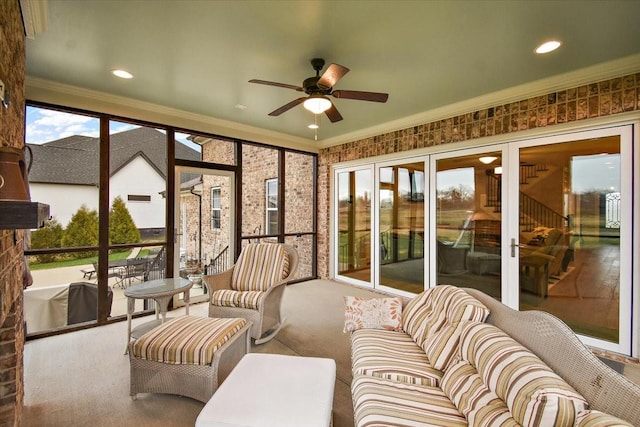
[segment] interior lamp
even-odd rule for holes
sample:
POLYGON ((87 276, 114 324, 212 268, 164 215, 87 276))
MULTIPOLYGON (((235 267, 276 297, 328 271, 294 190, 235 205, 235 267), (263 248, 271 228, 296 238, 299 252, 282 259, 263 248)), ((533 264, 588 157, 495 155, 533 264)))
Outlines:
POLYGON ((486 156, 484 157, 480 157, 479 160, 484 164, 489 164, 496 160, 497 158, 498 157, 490 156, 486 156))
POLYGON ((332 104, 329 99, 321 95, 312 95, 304 101, 303 106, 308 110, 315 114, 320 114, 331 108, 332 104))

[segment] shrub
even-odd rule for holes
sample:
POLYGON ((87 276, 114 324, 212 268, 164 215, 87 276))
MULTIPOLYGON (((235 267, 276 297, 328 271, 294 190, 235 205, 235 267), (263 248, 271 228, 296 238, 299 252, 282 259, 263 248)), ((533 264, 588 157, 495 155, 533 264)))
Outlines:
MULTIPOLYGON (((43 249, 60 248, 61 246, 64 233, 64 229, 56 219, 51 219, 46 222, 43 228, 31 232, 31 243, 30 247, 33 249, 43 249)), ((60 254, 41 254, 36 256, 37 261, 40 263, 46 263, 56 261, 60 254)))
MULTIPOLYGON (((72 217, 64 233, 61 244, 65 247, 94 246, 98 246, 98 214, 96 210, 90 210, 83 204, 72 217)), ((95 255, 95 251, 71 252, 70 256, 77 259, 90 257, 95 255)))
POLYGON ((111 244, 117 244, 136 243, 140 242, 140 233, 133 220, 122 198, 119 196, 114 199, 109 215, 109 239, 111 244))

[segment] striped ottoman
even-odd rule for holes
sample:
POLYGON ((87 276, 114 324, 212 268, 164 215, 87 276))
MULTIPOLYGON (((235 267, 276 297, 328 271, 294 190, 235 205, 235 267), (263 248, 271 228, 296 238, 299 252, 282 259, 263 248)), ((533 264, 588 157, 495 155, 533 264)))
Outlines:
POLYGON ((134 400, 138 393, 162 393, 186 396, 206 403, 219 385, 227 376, 242 357, 249 351, 250 345, 249 331, 252 324, 244 319, 230 318, 221 319, 190 316, 182 316, 163 324, 146 333, 136 340, 131 342, 129 350, 130 366, 130 394, 134 400))

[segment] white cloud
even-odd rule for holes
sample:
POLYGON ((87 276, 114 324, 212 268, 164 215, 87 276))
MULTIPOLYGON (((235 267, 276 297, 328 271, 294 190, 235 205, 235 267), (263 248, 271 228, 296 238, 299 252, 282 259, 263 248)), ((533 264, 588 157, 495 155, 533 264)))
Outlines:
POLYGON ((117 122, 114 121, 110 122, 110 133, 113 134, 122 132, 134 129, 141 127, 139 126, 127 123, 117 122))
POLYGON ((99 136, 99 119, 87 116, 31 107, 27 107, 27 114, 26 137, 27 143, 36 144, 40 144, 74 135, 81 135, 95 137, 99 136))

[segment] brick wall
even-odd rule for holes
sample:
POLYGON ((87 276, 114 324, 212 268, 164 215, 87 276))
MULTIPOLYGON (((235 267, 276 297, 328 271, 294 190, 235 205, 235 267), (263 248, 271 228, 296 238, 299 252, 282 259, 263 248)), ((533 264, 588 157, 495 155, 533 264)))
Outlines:
MULTIPOLYGON (((22 275, 23 241, 24 231, 0 230, 0 298, 2 299, 0 307, 0 426, 8 426, 19 425, 23 404, 23 357, 24 331, 22 313, 22 275)), ((0 107, 0 145, 17 147, 21 148, 24 144, 24 116, 25 102, 24 87, 25 65, 25 39, 18 0, 1 0, 0 5, 0 78, 6 85, 10 95, 11 102, 9 108, 0 107)))
POLYGON ((242 204, 243 208, 242 215, 242 235, 249 235, 255 234, 260 235, 266 234, 266 206, 266 180, 278 177, 278 150, 250 145, 243 146, 242 165, 242 204))
POLYGON ((480 110, 392 132, 323 149, 319 152, 318 180, 318 276, 326 279, 329 274, 329 199, 331 166, 343 162, 393 153, 406 152, 417 149, 496 135, 516 133, 521 131, 640 110, 640 72, 620 77, 571 88, 502 105, 498 105, 480 110))
MULTIPOLYGON (((243 180, 242 235, 266 235, 265 224, 266 219, 265 204, 266 180, 278 177, 278 150, 246 144, 243 148, 242 175, 243 180)), ((286 206, 285 233, 313 232, 313 179, 313 156, 299 153, 285 152, 285 191, 284 195, 286 206)), ((227 235, 212 229, 210 225, 210 188, 216 186, 221 188, 222 195, 221 218, 223 231, 229 226, 229 218, 230 208, 226 202, 229 196, 229 184, 226 178, 205 176, 202 199, 203 215, 203 227, 202 231, 203 253, 208 261, 211 254, 210 248, 220 248, 212 251, 216 253, 228 245, 227 235)), ((225 164, 234 164, 234 160, 232 145, 228 142, 202 137, 197 140, 203 147, 203 159, 206 161, 225 164)), ((288 237, 286 242, 296 247, 300 256, 300 262, 296 278, 312 276, 312 240, 310 236, 288 237)), ((194 233, 197 216, 197 210, 194 204, 187 209, 191 217, 187 219, 189 234, 194 233)))

